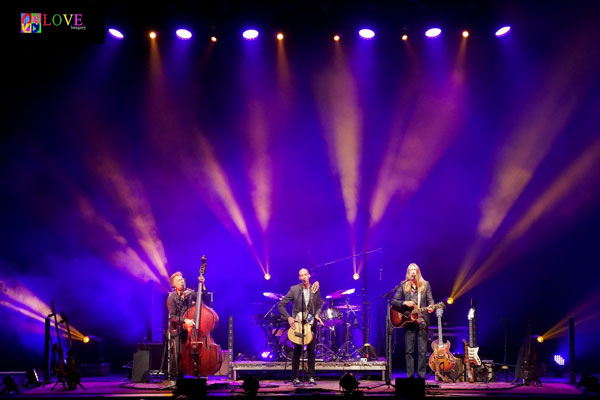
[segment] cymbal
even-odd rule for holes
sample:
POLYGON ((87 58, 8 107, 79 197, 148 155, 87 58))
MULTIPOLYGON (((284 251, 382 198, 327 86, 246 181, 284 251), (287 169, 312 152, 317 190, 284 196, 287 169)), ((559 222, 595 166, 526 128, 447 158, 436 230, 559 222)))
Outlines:
POLYGON ((276 300, 281 300, 284 296, 280 294, 271 292, 263 292, 263 296, 264 296, 271 299, 276 300))
POLYGON ((338 290, 327 295, 326 298, 327 299, 338 299, 343 297, 354 293, 355 291, 355 289, 350 289, 346 290, 338 290))
POLYGON ((341 305, 337 305, 332 308, 341 309, 345 309, 356 312, 359 311, 361 311, 361 307, 357 305, 348 305, 345 304, 341 305))

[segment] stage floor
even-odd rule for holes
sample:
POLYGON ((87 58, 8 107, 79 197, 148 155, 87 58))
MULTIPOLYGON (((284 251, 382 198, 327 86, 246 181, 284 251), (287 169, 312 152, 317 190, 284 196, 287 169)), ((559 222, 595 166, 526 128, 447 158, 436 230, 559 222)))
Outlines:
MULTIPOLYGON (((147 383, 134 383, 118 375, 99 378, 83 378, 82 383, 85 389, 79 387, 75 390, 63 390, 60 384, 52 391, 53 382, 47 386, 28 389, 20 388, 20 393, 8 395, 14 398, 26 398, 30 399, 51 398, 104 397, 136 399, 159 398, 174 398, 175 382, 166 381, 147 383)), ((582 397, 582 391, 567 383, 566 379, 542 379, 543 386, 521 386, 503 382, 483 383, 438 383, 432 380, 427 381, 426 397, 480 398, 509 399, 523 398, 534 399, 550 398, 559 399, 573 399, 582 397)), ((294 386, 281 380, 260 380, 259 397, 275 397, 291 395, 297 397, 328 397, 345 396, 339 385, 339 380, 331 380, 319 379, 316 386, 294 386)), ((207 379, 207 397, 234 397, 245 396, 241 381, 232 381, 224 379, 207 379)), ((395 397, 395 388, 386 386, 382 381, 365 380, 360 382, 358 390, 362 392, 361 397, 395 397)))

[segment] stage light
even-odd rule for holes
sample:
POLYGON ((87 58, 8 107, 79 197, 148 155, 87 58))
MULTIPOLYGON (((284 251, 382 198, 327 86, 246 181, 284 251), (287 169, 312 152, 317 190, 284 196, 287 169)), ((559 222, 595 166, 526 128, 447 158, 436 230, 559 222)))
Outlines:
POLYGON ((257 393, 260 386, 257 378, 250 376, 244 379, 242 386, 242 388, 247 395, 250 396, 256 396, 257 393))
POLYGON ((364 29, 359 30, 359 34, 363 39, 367 39, 368 40, 374 38, 375 34, 376 33, 372 30, 367 28, 362 28, 364 29))
POLYGON ((211 36, 210 40, 211 40, 212 43, 217 42, 217 37, 215 36, 211 36))
POLYGON ((510 26, 505 26, 503 27, 502 27, 495 32, 495 36, 500 37, 507 35, 510 32, 511 28, 510 26))
POLYGON ((90 337, 88 336, 84 336, 82 340, 84 344, 85 343, 89 343, 90 341, 90 337))
POLYGON ((124 36, 121 32, 116 29, 112 28, 109 28, 108 31, 109 34, 113 37, 117 39, 121 40, 125 37, 124 36))
POLYGON ((565 364, 565 360, 563 356, 559 354, 555 354, 557 355, 554 355, 553 359, 556 364, 560 366, 564 366, 565 364))
POLYGON ((245 30, 242 35, 246 40, 251 40, 255 39, 259 36, 259 32, 257 30, 253 29, 247 29, 249 30, 245 30))
POLYGON ((343 391, 347 393, 356 391, 357 388, 358 390, 359 383, 355 376, 351 373, 347 372, 341 378, 339 382, 339 386, 343 389, 343 391))
POLYGON ((266 351, 261 352, 261 358, 265 360, 274 358, 273 357, 271 351, 266 350, 266 351))
POLYGON ((356 280, 360 279, 359 278, 359 274, 358 273, 354 273, 353 275, 353 279, 356 280))
POLYGON ((192 35, 193 34, 189 31, 185 29, 177 29, 176 32, 177 37, 183 40, 187 40, 191 39, 192 35))
POLYGON ((14 379, 11 375, 7 375, 3 380, 4 387, 0 393, 2 395, 14 393, 20 393, 20 392, 16 383, 14 379))
POLYGON ((541 335, 536 335, 536 339, 539 343, 543 343, 544 341, 544 337, 541 335))
POLYGON ((452 297, 448 297, 446 301, 449 305, 453 304, 454 300, 452 297))
POLYGON ((336 43, 337 42, 340 40, 340 35, 334 35, 333 39, 336 43))
POLYGON ((24 385, 26 388, 39 387, 41 384, 39 380, 39 376, 36 370, 37 369, 31 368, 26 371, 26 375, 25 379, 26 381, 24 385))
POLYGON ((442 31, 441 30, 440 28, 429 28, 425 33, 425 35, 429 38, 436 38, 440 36, 442 31))
POLYGON ((465 30, 462 32, 462 36, 465 38, 469 37, 469 31, 465 30))
POLYGON ((401 39, 404 41, 407 41, 408 40, 408 36, 409 35, 406 34, 402 35, 401 39))
POLYGON ((278 33, 276 36, 277 39, 281 41, 282 39, 283 41, 284 35, 282 33, 278 33))
POLYGON ((269 273, 265 273, 267 274, 264 274, 264 278, 265 280, 269 280, 271 279, 271 275, 269 273))
POLYGON ((149 34, 150 39, 155 39, 157 35, 156 32, 152 31, 149 34))

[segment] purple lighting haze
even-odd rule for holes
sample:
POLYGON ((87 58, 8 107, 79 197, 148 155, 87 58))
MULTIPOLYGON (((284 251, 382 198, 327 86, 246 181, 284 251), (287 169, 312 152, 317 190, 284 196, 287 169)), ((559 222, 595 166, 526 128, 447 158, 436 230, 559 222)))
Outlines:
POLYGON ((255 39, 259 36, 259 32, 257 30, 253 29, 247 29, 249 30, 245 30, 242 35, 246 40, 251 40, 255 39))
POLYGON ((193 34, 189 31, 185 29, 177 29, 176 32, 176 34, 179 39, 186 40, 191 39, 192 35, 193 34))
POLYGON ((364 39, 370 39, 374 38, 375 34, 376 33, 372 30, 367 28, 364 28, 359 30, 359 35, 364 39))
POLYGON ((495 34, 497 37, 501 37, 507 35, 510 31, 511 27, 509 26, 504 26, 497 30, 495 34))
POLYGON ((425 35, 429 38, 437 38, 441 33, 442 32, 440 28, 429 28, 425 33, 425 35))
POLYGON ((124 36, 121 32, 116 29, 112 28, 110 28, 109 30, 108 28, 108 33, 113 37, 120 40, 124 38, 124 36))

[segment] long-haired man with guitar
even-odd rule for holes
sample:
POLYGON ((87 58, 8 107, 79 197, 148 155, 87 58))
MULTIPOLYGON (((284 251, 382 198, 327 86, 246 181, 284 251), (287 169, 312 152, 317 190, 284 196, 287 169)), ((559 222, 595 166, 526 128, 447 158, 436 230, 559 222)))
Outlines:
POLYGON ((315 340, 312 340, 314 325, 315 320, 322 324, 322 322, 319 316, 322 308, 322 301, 318 282, 310 285, 310 275, 307 269, 301 268, 299 274, 300 284, 291 286, 287 294, 283 297, 278 305, 278 309, 281 314, 288 319, 290 326, 290 331, 287 336, 294 342, 294 351, 292 361, 292 384, 296 385, 300 382, 298 378, 298 374, 300 359, 303 349, 302 343, 307 346, 309 384, 315 384, 314 376, 315 368, 315 340), (285 307, 290 302, 292 302, 292 317, 287 311, 285 307))
MULTIPOLYGON (((423 279, 419 266, 412 262, 407 268, 405 280, 401 282, 392 300, 392 306, 404 310, 416 309, 426 307, 430 314, 433 310, 434 302, 431 289, 429 282, 423 279)), ((406 369, 408 377, 414 377, 414 364, 415 340, 418 345, 418 366, 417 373, 420 378, 424 378, 426 373, 427 357, 426 358, 428 337, 429 315, 426 313, 421 313, 413 320, 415 321, 404 325, 406 369)))
MULTIPOLYGON (((178 377, 180 375, 178 361, 181 354, 181 343, 187 341, 187 330, 182 328, 184 324, 192 326, 194 324, 193 320, 184 318, 185 312, 196 303, 197 298, 197 294, 195 290, 191 288, 186 288, 185 280, 181 272, 177 271, 171 275, 170 280, 172 286, 174 290, 170 293, 167 299, 167 306, 169 313, 169 332, 171 340, 170 369, 172 377, 178 377)), ((206 290, 205 277, 201 275, 197 278, 203 286, 202 295, 202 302, 212 308, 212 294, 206 290)))

